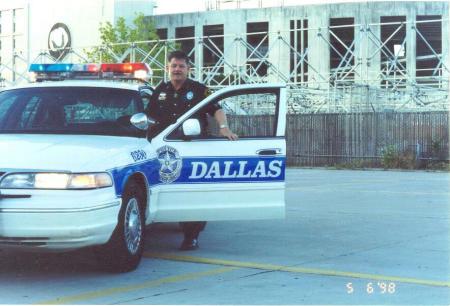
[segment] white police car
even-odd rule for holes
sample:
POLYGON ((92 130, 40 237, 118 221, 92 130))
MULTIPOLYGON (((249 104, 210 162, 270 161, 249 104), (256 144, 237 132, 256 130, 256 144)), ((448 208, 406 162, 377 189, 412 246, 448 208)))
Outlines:
POLYGON ((145 131, 152 122, 143 112, 144 108, 142 95, 149 87, 115 81, 95 80, 100 75, 115 75, 122 70, 129 72, 146 70, 146 65, 53 65, 32 65, 31 69, 51 79, 62 79, 60 75, 82 75, 89 80, 71 80, 47 81, 6 89, 0 92, 0 248, 25 248, 64 250, 95 245, 102 262, 117 271, 129 271, 136 268, 142 256, 145 225, 155 222, 267 219, 284 217, 285 134, 285 88, 281 85, 252 85, 231 87, 215 92, 158 134, 147 136, 145 131), (201 107, 212 102, 219 102, 229 113, 229 123, 240 136, 239 141, 229 141, 220 137, 202 137, 198 120, 191 118, 201 107), (252 106, 258 111, 249 111, 252 106))

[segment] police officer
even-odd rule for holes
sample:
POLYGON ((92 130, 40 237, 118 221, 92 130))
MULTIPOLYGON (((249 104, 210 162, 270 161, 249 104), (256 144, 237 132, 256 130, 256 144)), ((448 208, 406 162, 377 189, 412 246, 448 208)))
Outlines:
MULTIPOLYGON (((146 110, 147 114, 157 121, 155 128, 151 133, 156 133, 160 131, 177 120, 181 115, 204 99, 209 93, 208 88, 204 85, 188 78, 189 66, 189 58, 183 51, 173 51, 168 56, 168 69, 170 81, 159 85, 155 89, 146 110)), ((194 115, 200 122, 202 133, 206 134, 207 118, 207 114, 214 117, 220 129, 220 134, 230 140, 237 140, 238 136, 229 129, 225 113, 217 103, 209 104, 194 115)), ((206 227, 206 222, 180 222, 184 235, 184 239, 179 250, 193 250, 198 248, 198 239, 199 233, 206 227)))

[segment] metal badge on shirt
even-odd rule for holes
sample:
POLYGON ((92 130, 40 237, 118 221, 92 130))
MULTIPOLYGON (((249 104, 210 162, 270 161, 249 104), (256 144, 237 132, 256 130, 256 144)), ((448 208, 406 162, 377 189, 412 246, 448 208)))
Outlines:
POLYGON ((161 92, 159 95, 158 99, 159 101, 163 101, 167 99, 166 98, 167 94, 165 92, 161 92))
POLYGON ((188 93, 187 91, 186 98, 186 99, 190 101, 191 100, 193 99, 194 95, 195 94, 191 91, 189 91, 188 93))

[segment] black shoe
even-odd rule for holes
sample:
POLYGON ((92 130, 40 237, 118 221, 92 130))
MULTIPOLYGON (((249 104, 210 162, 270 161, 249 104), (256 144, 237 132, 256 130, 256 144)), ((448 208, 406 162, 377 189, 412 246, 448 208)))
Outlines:
POLYGON ((194 250, 199 248, 198 240, 196 239, 184 239, 179 249, 179 250, 183 251, 194 250))

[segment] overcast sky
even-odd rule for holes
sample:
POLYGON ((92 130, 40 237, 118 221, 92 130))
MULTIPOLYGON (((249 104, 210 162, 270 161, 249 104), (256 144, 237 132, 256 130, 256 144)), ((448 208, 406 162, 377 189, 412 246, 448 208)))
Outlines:
MULTIPOLYGON (((206 10, 208 1, 213 7, 219 1, 213 0, 156 0, 157 7, 154 12, 156 14, 169 14, 183 12, 197 12, 206 10)), ((241 0, 241 8, 253 8, 257 7, 261 1, 263 7, 270 7, 283 5, 288 6, 306 4, 331 3, 354 2, 370 2, 368 1, 346 0, 241 0)), ((230 3, 222 3, 220 8, 227 9, 236 8, 236 4, 230 3)), ((424 0, 428 2, 433 0, 424 0)), ((386 1, 384 0, 375 0, 378 1, 386 1)))

